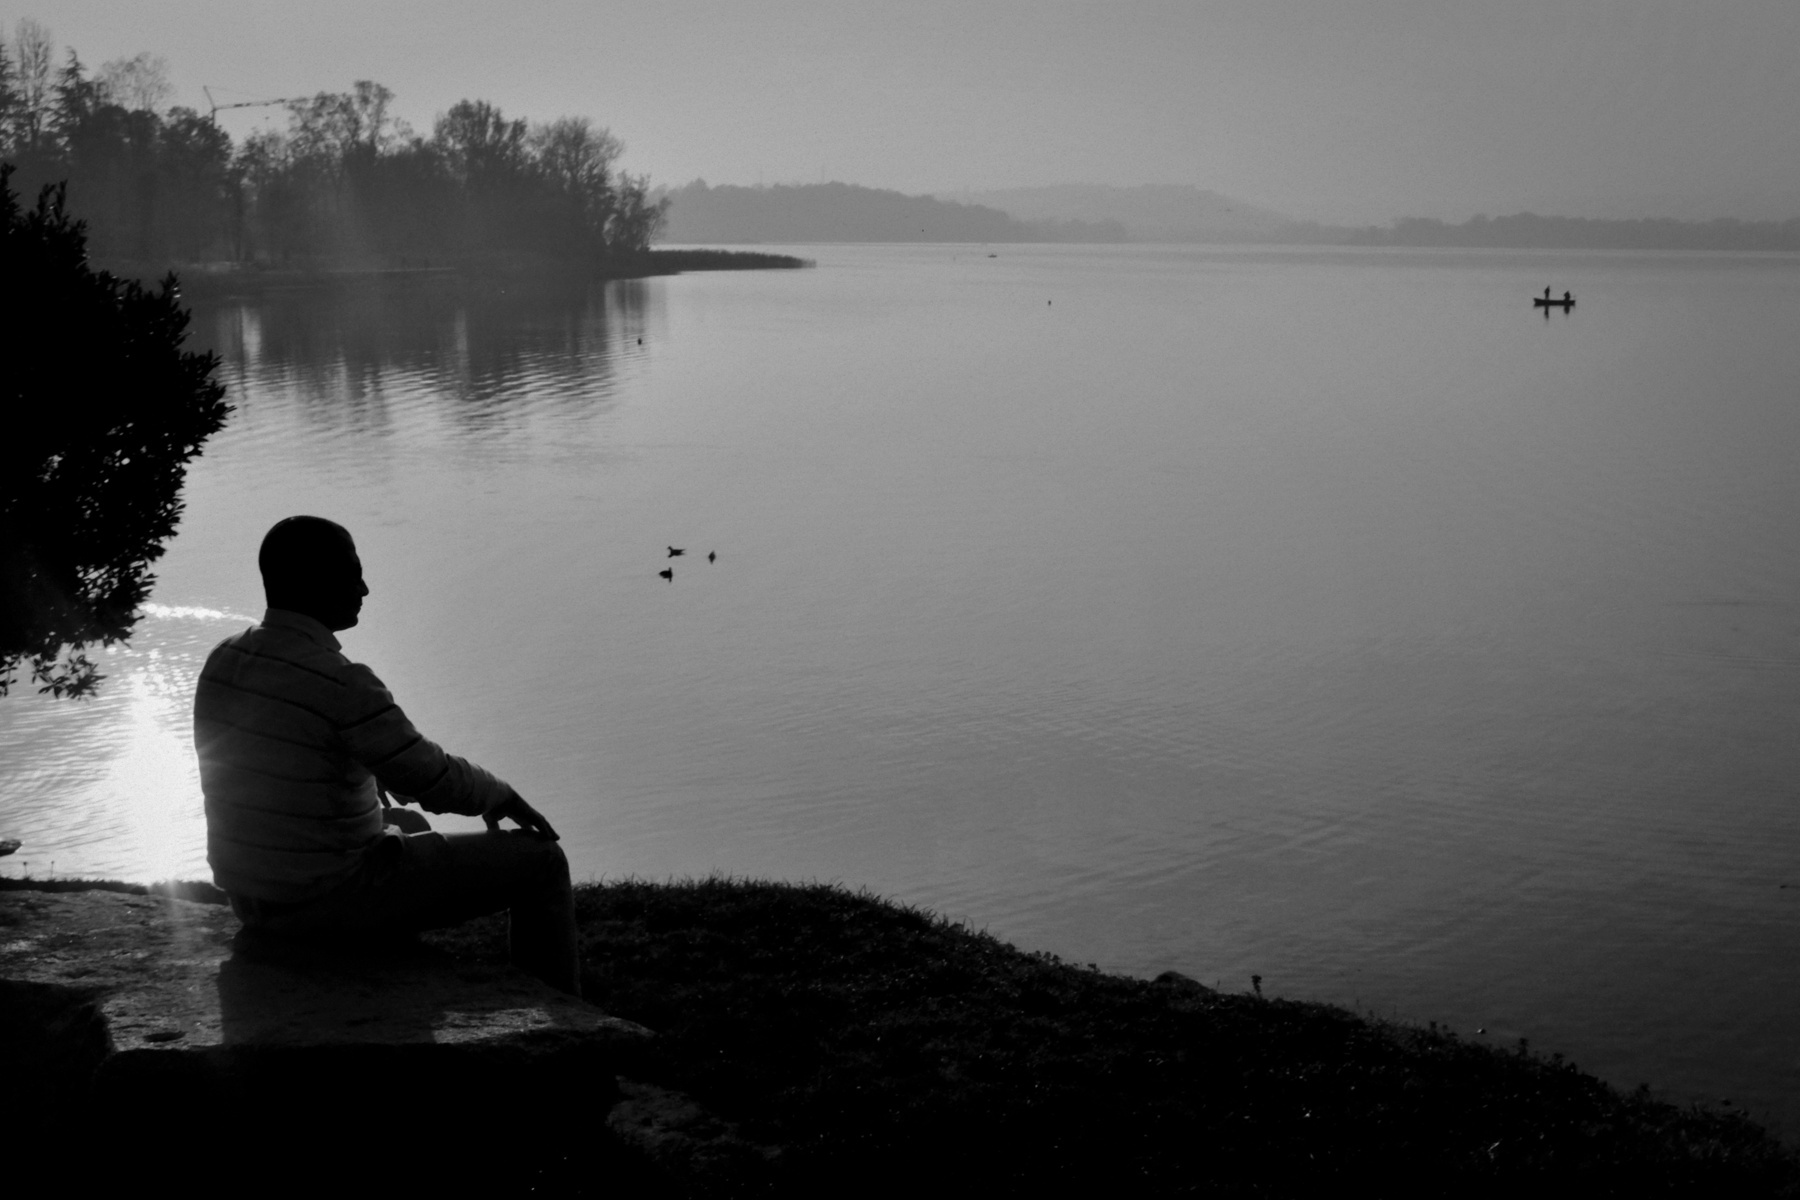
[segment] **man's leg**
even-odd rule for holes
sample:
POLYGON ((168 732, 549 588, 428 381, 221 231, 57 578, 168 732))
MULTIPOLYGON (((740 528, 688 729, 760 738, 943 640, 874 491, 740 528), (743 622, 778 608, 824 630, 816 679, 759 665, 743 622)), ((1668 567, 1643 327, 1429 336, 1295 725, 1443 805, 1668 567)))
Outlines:
POLYGON ((266 924, 272 933, 398 933, 440 928, 504 909, 509 910, 509 948, 513 964, 564 992, 580 995, 580 961, 567 859, 556 842, 534 833, 510 830, 463 834, 422 833, 396 838, 398 857, 385 868, 366 872, 342 889, 266 924))

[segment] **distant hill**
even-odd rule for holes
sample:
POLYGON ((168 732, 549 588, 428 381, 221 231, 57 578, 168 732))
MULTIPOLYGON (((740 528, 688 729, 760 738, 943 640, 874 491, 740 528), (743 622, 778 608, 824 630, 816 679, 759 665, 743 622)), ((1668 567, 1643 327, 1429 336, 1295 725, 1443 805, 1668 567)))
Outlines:
POLYGON ((1117 223, 1131 242, 1255 242, 1279 240, 1293 223, 1290 217, 1191 185, 1147 185, 1132 187, 1072 184, 1042 187, 940 193, 939 199, 993 207, 1024 221, 1053 222, 1117 223))
POLYGON ((1757 251, 1800 251, 1800 218, 1783 221, 1743 221, 1727 217, 1703 222, 1660 218, 1634 219, 1572 218, 1521 213, 1497 218, 1480 215, 1457 225, 1430 218, 1403 218, 1386 227, 1349 228, 1303 224, 1291 225, 1281 240, 1301 243, 1346 245, 1481 248, 1757 251))
POLYGON ((1024 220, 989 207, 840 183, 761 186, 707 185, 703 179, 665 193, 670 203, 660 242, 680 244, 753 244, 758 243, 1124 241, 1125 233, 1117 224, 1024 220))

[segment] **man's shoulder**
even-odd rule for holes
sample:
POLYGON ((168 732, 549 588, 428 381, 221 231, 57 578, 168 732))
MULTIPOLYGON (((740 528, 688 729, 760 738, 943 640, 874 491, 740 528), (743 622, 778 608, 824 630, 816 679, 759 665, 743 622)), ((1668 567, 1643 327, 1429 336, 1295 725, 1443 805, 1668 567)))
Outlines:
POLYGON ((279 626, 258 624, 225 638, 215 646, 208 659, 208 674, 214 668, 260 671, 299 671, 339 682, 347 682, 368 668, 353 663, 339 651, 331 649, 296 631, 279 626))

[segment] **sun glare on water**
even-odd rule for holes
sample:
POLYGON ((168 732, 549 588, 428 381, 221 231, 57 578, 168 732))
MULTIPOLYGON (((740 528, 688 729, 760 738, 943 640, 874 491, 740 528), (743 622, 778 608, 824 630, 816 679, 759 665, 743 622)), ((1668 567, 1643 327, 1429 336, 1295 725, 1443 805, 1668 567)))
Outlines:
POLYGON ((204 856, 205 826, 197 765, 192 747, 190 717, 194 681, 190 672, 153 649, 144 663, 116 682, 125 695, 128 733, 101 787, 100 803, 118 813, 130 839, 139 879, 207 878, 204 856))
POLYGON ((194 619, 212 621, 226 621, 246 624, 255 622, 257 618, 213 608, 200 606, 177 606, 149 603, 142 606, 142 611, 146 616, 159 619, 194 619))

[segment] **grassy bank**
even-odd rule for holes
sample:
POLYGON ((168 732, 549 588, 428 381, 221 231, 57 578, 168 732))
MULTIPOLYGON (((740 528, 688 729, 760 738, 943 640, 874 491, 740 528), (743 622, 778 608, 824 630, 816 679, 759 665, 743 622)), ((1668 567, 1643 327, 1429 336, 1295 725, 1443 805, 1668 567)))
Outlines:
MULTIPOLYGON (((1333 1007, 1214 992, 1173 976, 1155 982, 1112 975, 1032 954, 928 914, 835 887, 711 880, 669 884, 628 882, 582 887, 578 899, 593 1002, 663 1033, 659 1081, 689 1092, 758 1141, 783 1148, 776 1190, 850 1179, 1016 1191, 1081 1184, 1113 1191, 1293 1195, 1362 1180, 1382 1194, 1513 1194, 1536 1184, 1578 1185, 1590 1193, 1797 1194, 1800 1163, 1746 1118, 1619 1093, 1567 1063, 1466 1041, 1445 1030, 1388 1024, 1333 1007)), ((500 956, 502 924, 491 919, 432 936, 457 955, 500 956)))
MULTIPOLYGON (((634 881, 583 886, 576 892, 591 1001, 661 1033, 645 1078, 688 1093, 777 1156, 722 1189, 735 1194, 944 1190, 1009 1194, 1089 1186, 1113 1194, 1310 1195, 1355 1188, 1381 1195, 1518 1195, 1533 1187, 1586 1194, 1800 1195, 1800 1159, 1743 1116, 1621 1093, 1566 1062, 1465 1040, 1445 1030, 1392 1024, 1330 1006, 1215 992, 1178 976, 1136 980, 1029 953, 929 914, 837 887, 712 879, 659 885, 634 881)), ((541 1194, 589 1194, 617 1179, 616 1151, 587 1133, 576 1098, 567 1098, 572 1121, 540 1150, 513 1157, 506 1180, 541 1194)), ((427 937, 450 954, 478 962, 504 959, 504 920, 491 917, 427 937)), ((149 889, 217 900, 207 884, 149 889)), ((0 887, 79 888, 93 883, 0 881, 0 887)))

